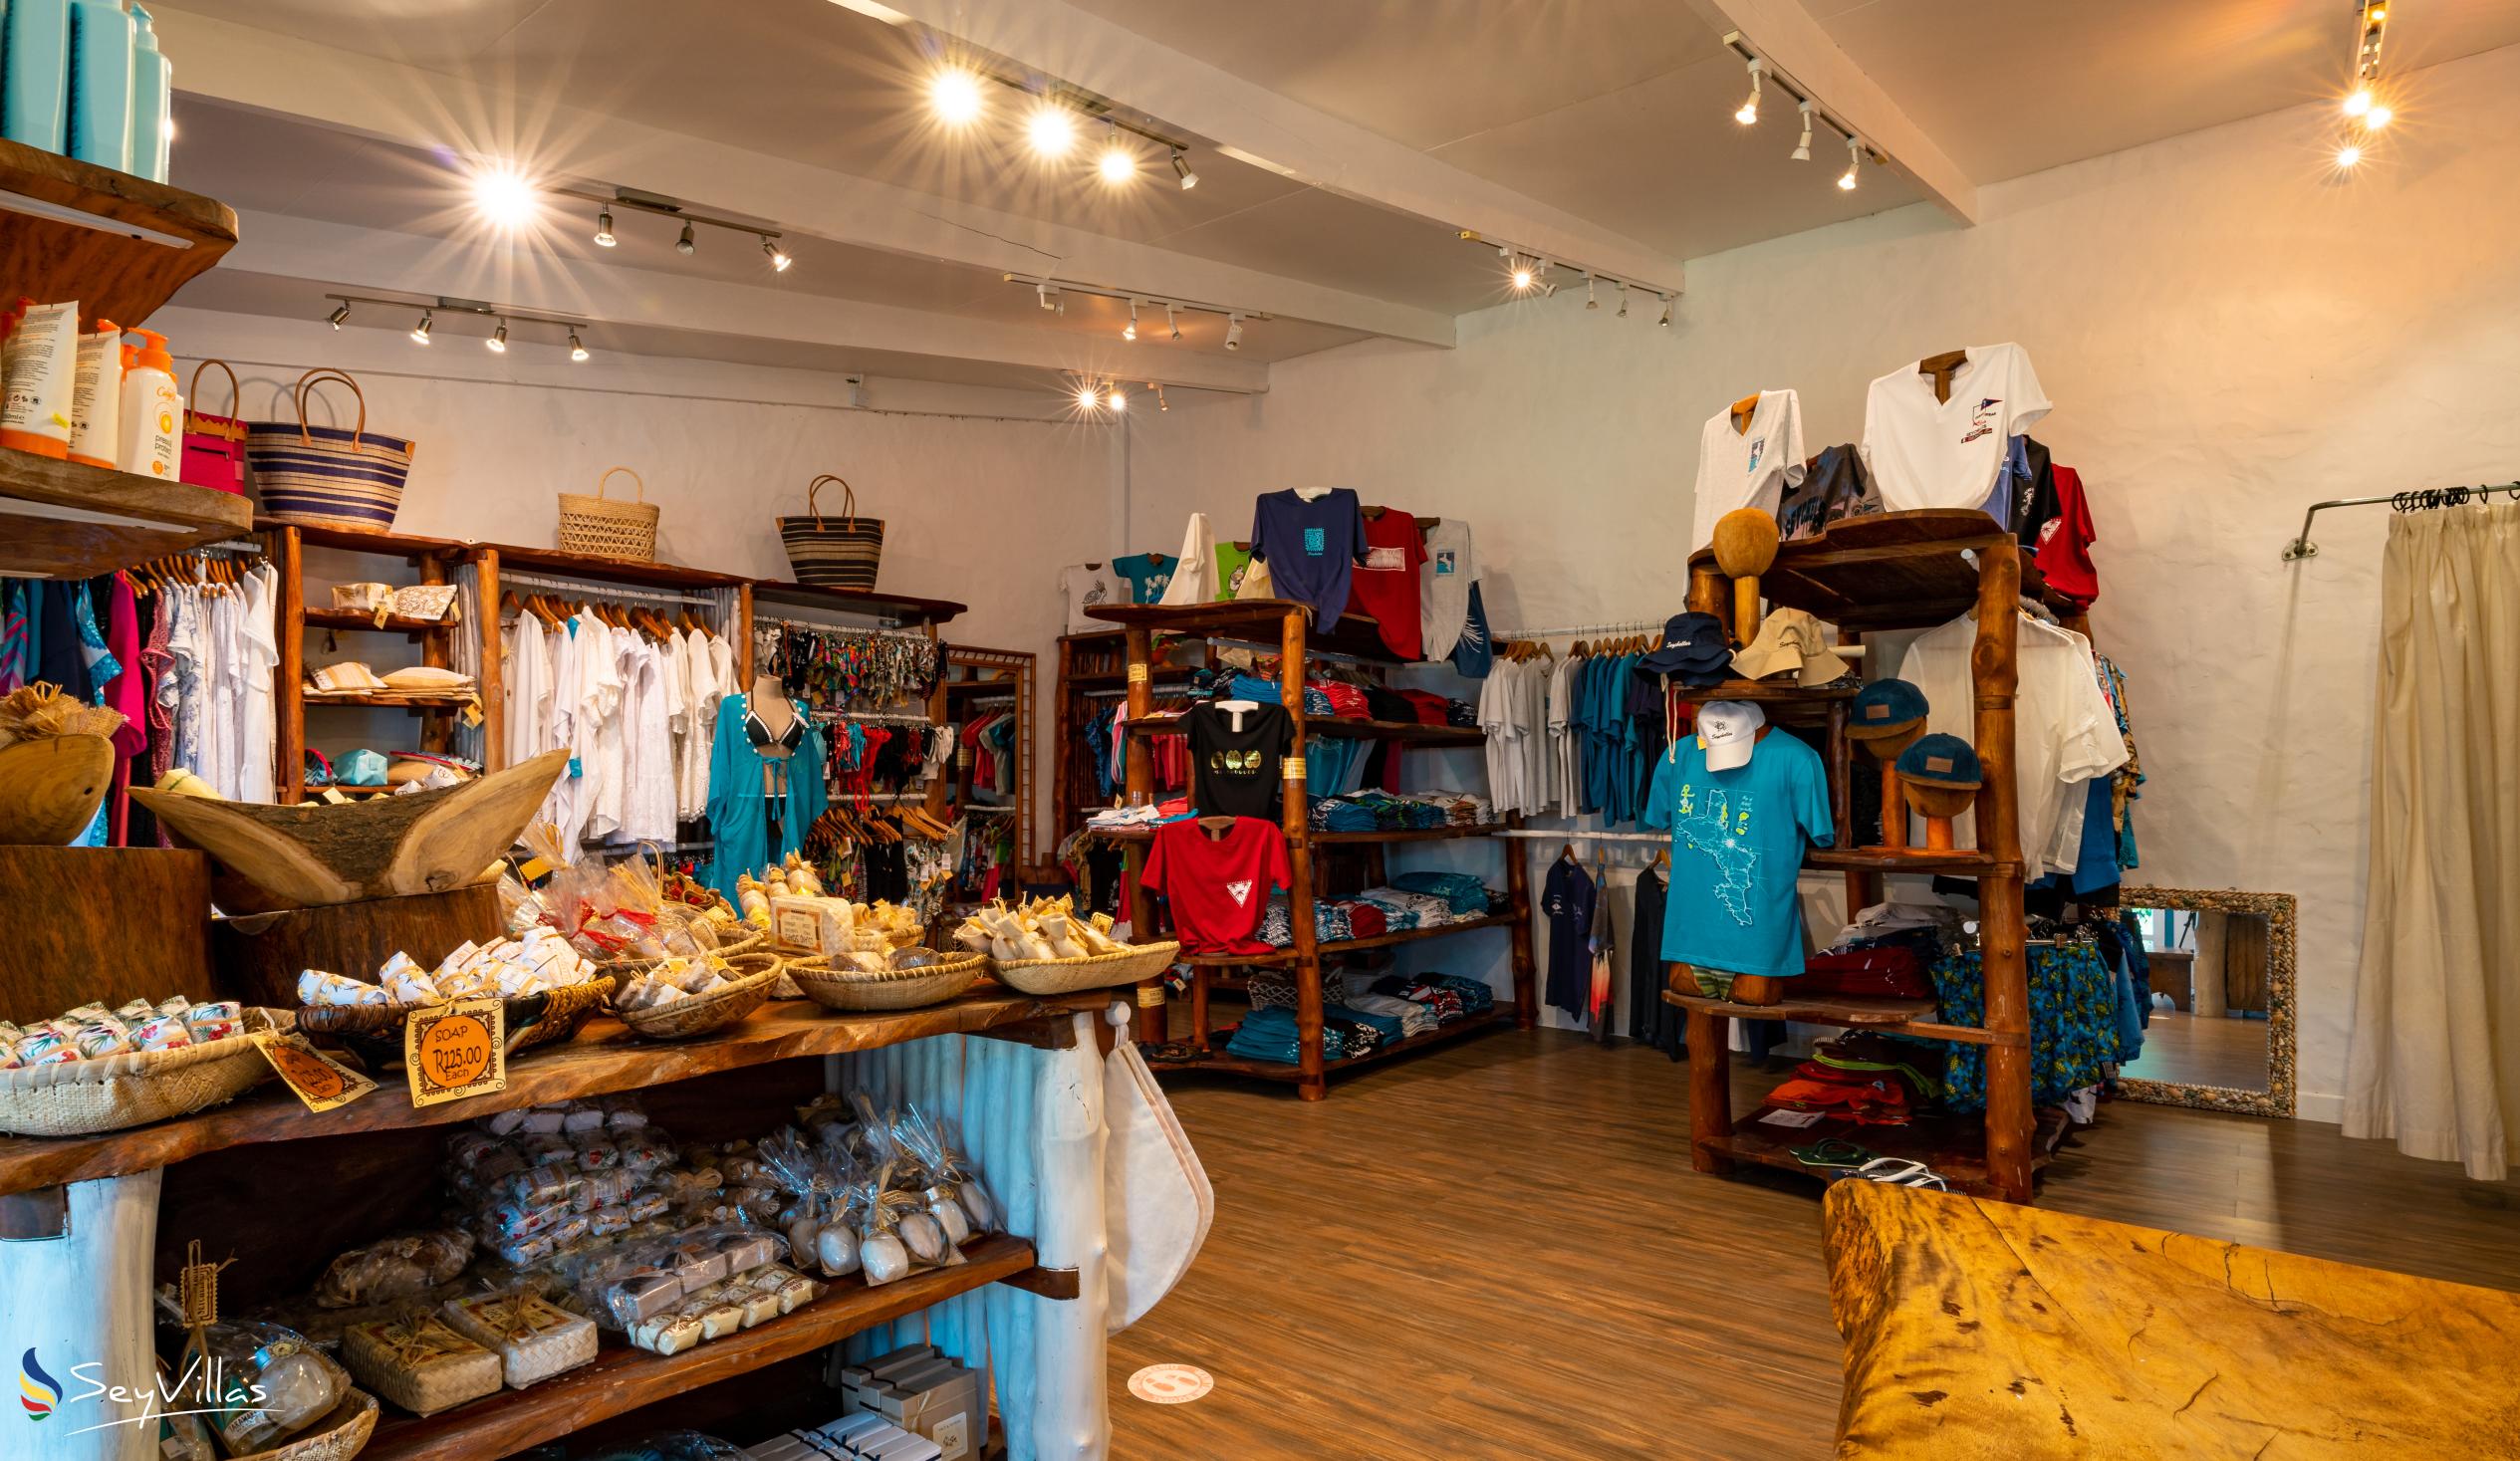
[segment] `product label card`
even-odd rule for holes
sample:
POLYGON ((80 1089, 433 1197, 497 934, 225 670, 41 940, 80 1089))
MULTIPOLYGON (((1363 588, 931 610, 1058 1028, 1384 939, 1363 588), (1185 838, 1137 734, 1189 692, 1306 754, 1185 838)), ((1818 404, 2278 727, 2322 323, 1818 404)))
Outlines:
POLYGON ((503 1002, 496 998, 455 1002, 411 1014, 405 1025, 405 1062, 412 1103, 415 1107, 502 1091, 506 1088, 504 1010, 503 1002))
POLYGON ((305 1036, 293 1033, 283 1034, 265 1032, 252 1037, 257 1048, 285 1084, 311 1111, 322 1112, 349 1103, 377 1089, 376 1083, 316 1050, 305 1036))
POLYGON ((1760 1122, 1795 1128, 1809 1127, 1824 1119, 1826 1113, 1818 1111, 1797 1111, 1777 1108, 1759 1116, 1760 1122))

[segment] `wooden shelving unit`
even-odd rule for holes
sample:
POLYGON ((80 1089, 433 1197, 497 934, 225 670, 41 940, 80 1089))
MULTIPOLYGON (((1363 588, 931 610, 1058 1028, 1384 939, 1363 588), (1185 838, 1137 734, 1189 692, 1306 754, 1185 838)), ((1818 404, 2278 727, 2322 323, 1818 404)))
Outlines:
MULTIPOLYGON (((1319 874, 1315 852, 1358 847, 1379 870, 1383 844, 1424 840, 1406 833, 1326 835, 1311 828, 1308 785, 1297 777, 1284 782, 1281 809, 1289 856, 1292 947, 1266 955, 1191 957, 1192 1052, 1187 1061, 1149 1060, 1155 1069, 1214 1070, 1294 1083, 1305 1100, 1325 1097, 1328 1075, 1373 1063, 1371 1059, 1327 1063, 1324 1058, 1321 973, 1325 959, 1487 928, 1510 930, 1515 999, 1493 1019, 1467 1019, 1375 1053, 1375 1060, 1496 1027, 1506 1019, 1527 1030, 1536 1022, 1536 992, 1529 923, 1530 899, 1525 862, 1509 850, 1505 859, 1509 906, 1489 916, 1358 939, 1321 942, 1313 913, 1319 874), (1214 1055, 1209 1049, 1207 998, 1214 970, 1277 967, 1295 971, 1300 1061, 1287 1067, 1214 1055)), ((1273 599, 1180 607, 1123 606, 1092 609, 1093 616, 1120 624, 1125 638, 1130 736, 1134 745, 1147 736, 1184 733, 1182 717, 1150 715, 1156 634, 1239 639, 1275 647, 1280 659, 1281 701, 1292 723, 1291 761, 1302 762, 1312 735, 1364 735, 1401 745, 1461 747, 1483 743, 1480 733, 1459 728, 1308 716, 1303 709, 1303 687, 1313 652, 1309 608, 1273 599)), ((1139 984, 1137 1036, 1142 1045, 1160 1044, 1168 1038, 1163 984, 1154 978, 1139 984)), ((1153 798, 1149 758, 1132 754, 1127 761, 1129 802, 1146 806, 1153 798)), ((1136 837, 1124 843, 1125 881, 1136 886, 1151 837, 1136 837)), ((1371 655, 1338 648, 1337 653, 1372 662, 1394 663, 1377 642, 1371 655)), ((1442 829, 1449 836, 1495 833, 1503 824, 1474 830, 1442 829)), ((1134 902, 1144 920, 1148 904, 1134 902)))
MULTIPOLYGON (((2015 765, 2014 697, 2017 686, 2017 603, 2024 590, 2024 559, 2013 536, 1977 510, 1928 510, 1847 519, 1815 538, 1785 544, 1759 586, 1772 606, 1802 609, 1848 632, 1928 627, 1976 610, 1974 746, 1985 777, 1975 808, 1978 849, 1947 852, 1849 848, 1848 774, 1851 764, 1843 698, 1825 704, 1837 848, 1810 852, 1805 866, 1844 872, 1850 909, 1879 901, 1884 872, 1950 873, 1978 878, 1985 1027, 1944 1025, 1934 1001, 1787 999, 1782 1005, 1755 1006, 1671 992, 1664 997, 1685 1011, 1690 1059, 1692 1145, 1696 1169, 1720 1173, 1743 1161, 1819 1175, 1790 1152, 1836 1134, 1881 1154, 1917 1155, 1964 1188, 2015 1201, 2029 1201, 2040 1148, 2031 1097, 2030 1035, 2015 765), (1880 1031, 1986 1047, 1986 1108, 1981 1122, 1937 1115, 1903 1128, 1854 1125, 1834 1118, 1800 1129, 1732 1116, 1727 1022, 1732 1019, 1779 1019, 1880 1031)), ((1726 618, 1733 587, 1703 551, 1691 560, 1690 608, 1726 618)), ((1759 686, 1787 703, 1815 701, 1834 692, 1759 686)), ((1702 699, 1745 698, 1730 684, 1702 692, 1702 699)))

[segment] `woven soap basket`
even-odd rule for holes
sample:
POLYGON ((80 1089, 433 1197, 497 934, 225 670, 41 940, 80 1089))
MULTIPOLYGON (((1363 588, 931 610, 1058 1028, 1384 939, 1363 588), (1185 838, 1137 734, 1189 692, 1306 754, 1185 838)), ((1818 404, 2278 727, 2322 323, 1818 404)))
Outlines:
POLYGON ((558 546, 564 552, 629 561, 653 562, 660 508, 643 502, 643 480, 628 466, 614 466, 600 476, 594 496, 564 492, 557 494, 560 512, 558 546), (626 503, 604 497, 606 484, 616 472, 630 475, 635 485, 636 501, 626 503))
POLYGON ((294 1028, 289 1012, 255 1008, 244 1011, 241 1034, 227 1039, 168 1051, 118 1054, 97 1059, 61 1062, 0 1072, 0 1133, 48 1137, 79 1136, 119 1130, 205 1109, 236 1097, 273 1073, 249 1036, 294 1028))
POLYGON ((824 959, 792 960, 783 970, 810 998, 834 1010, 846 1012, 880 1012, 915 1009, 945 1002, 963 993, 979 978, 986 960, 981 954, 945 955, 940 962, 923 967, 872 973, 836 968, 824 959))

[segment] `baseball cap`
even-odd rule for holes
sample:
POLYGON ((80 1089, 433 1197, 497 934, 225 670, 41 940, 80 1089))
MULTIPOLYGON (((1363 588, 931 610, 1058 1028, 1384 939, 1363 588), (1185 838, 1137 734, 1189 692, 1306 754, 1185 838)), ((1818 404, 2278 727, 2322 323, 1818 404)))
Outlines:
POLYGON ((1932 734, 1921 738, 1898 757, 1895 768, 1898 775, 1911 781, 1955 789, 1978 789, 1982 784, 1982 766, 1972 747, 1959 737, 1947 734, 1932 734))
POLYGON ((1726 771, 1746 764, 1751 760, 1759 728, 1765 724, 1764 713, 1757 704, 1737 701, 1710 701, 1696 707, 1695 726, 1709 771, 1726 771))
POLYGON ((1859 739, 1871 740, 1897 735, 1913 727, 1926 718, 1928 711, 1926 699, 1915 685, 1902 679, 1890 678, 1865 685, 1853 701, 1848 734, 1859 739))

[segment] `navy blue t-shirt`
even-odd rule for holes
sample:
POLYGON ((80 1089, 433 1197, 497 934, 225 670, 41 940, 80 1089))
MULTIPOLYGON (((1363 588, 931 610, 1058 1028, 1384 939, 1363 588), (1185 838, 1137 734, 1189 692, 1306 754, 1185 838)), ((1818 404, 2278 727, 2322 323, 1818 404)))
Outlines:
POLYGON ((1349 599, 1352 567, 1363 560, 1367 547, 1360 500, 1353 489, 1337 488, 1310 502, 1293 489, 1259 495, 1251 538, 1252 558, 1268 563, 1277 598, 1307 604, 1316 610, 1318 628, 1327 631, 1338 624, 1349 599))

